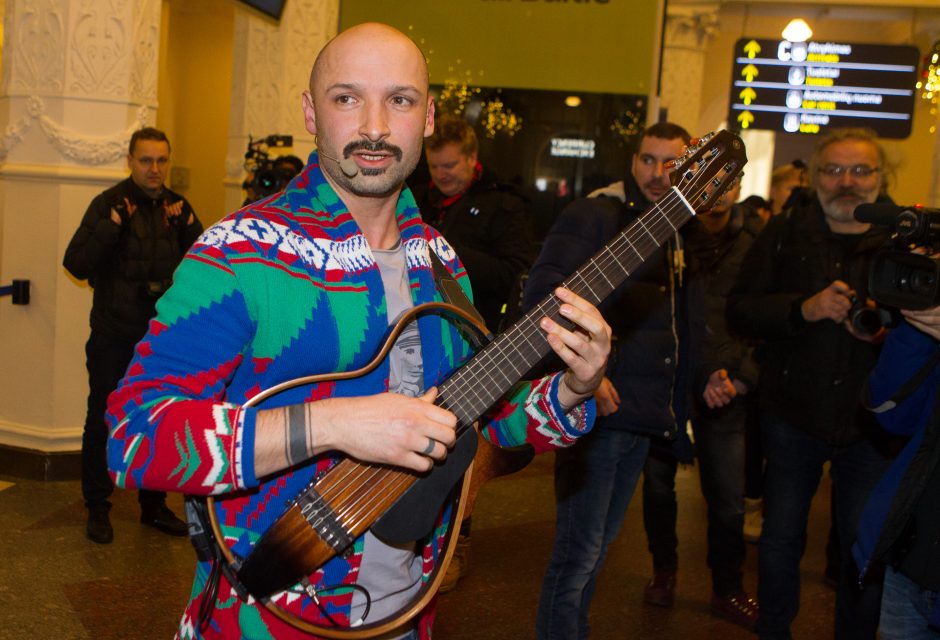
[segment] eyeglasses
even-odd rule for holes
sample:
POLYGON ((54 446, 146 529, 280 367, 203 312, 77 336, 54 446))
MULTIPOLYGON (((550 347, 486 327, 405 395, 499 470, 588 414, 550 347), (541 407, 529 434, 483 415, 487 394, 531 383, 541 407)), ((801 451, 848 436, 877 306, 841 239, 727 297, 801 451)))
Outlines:
POLYGON ((826 176, 836 178, 840 178, 846 173, 855 178, 867 178, 880 171, 880 167, 873 167, 863 164, 856 165, 848 167, 834 164, 827 164, 818 168, 818 172, 826 176))

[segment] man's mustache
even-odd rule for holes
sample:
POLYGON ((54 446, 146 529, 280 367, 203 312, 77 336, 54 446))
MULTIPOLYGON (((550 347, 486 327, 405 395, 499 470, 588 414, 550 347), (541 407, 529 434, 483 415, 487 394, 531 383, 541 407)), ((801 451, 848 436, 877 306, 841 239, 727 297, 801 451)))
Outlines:
POLYGON ((845 197, 852 197, 860 200, 863 196, 855 191, 856 190, 849 188, 851 189, 840 189, 835 195, 834 193, 833 199, 845 197))
POLYGON ((346 145, 343 150, 344 157, 347 158, 354 152, 359 150, 371 152, 385 152, 393 154, 398 161, 402 160, 402 150, 398 147, 387 143, 383 141, 372 142, 365 140, 361 140, 352 142, 346 145))

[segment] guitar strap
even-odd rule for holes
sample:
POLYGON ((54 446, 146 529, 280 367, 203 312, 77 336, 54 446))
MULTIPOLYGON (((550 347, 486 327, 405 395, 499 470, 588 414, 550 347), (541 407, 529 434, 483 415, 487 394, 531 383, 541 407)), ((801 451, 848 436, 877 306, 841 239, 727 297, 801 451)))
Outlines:
POLYGON ((429 247, 428 252, 436 285, 445 302, 455 305, 476 319, 481 327, 487 328, 481 341, 480 331, 472 331, 470 335, 471 342, 476 349, 480 349, 493 339, 493 334, 486 326, 484 319, 468 298, 461 287, 451 275, 434 250, 429 247))
MULTIPOLYGON (((241 564, 232 565, 227 562, 213 533, 205 498, 198 496, 187 496, 185 502, 190 540, 200 561, 210 563, 211 569, 202 590, 202 597, 196 623, 200 632, 205 632, 208 627, 216 598, 220 577, 224 574, 230 585, 243 600, 247 599, 249 593, 239 579, 237 573, 241 564)), ((447 269, 434 250, 429 246, 429 253, 435 284, 444 301, 458 307, 469 315, 477 320, 479 327, 459 317, 460 322, 471 327, 467 336, 475 349, 480 349, 493 339, 493 335, 486 326, 485 321, 447 269)))

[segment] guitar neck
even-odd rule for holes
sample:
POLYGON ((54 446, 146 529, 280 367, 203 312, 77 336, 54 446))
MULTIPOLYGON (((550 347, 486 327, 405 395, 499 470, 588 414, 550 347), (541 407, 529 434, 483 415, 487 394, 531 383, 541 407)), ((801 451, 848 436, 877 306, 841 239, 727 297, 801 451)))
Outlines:
MULTIPOLYGON (((560 302, 556 296, 550 295, 484 348, 440 386, 438 404, 454 412, 463 426, 472 424, 549 352, 550 346, 539 324, 542 317, 546 316, 566 326, 572 325, 559 314, 560 302)), ((694 210, 677 188, 673 188, 654 204, 560 285, 595 305, 601 302, 694 215, 694 210)))

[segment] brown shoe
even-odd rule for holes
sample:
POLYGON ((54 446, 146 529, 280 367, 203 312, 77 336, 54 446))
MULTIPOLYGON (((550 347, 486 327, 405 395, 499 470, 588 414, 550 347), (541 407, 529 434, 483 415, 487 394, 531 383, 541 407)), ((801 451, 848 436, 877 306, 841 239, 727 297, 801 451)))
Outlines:
POLYGON ((446 593, 455 589, 460 578, 469 573, 470 559, 470 536, 459 535, 453 556, 442 581, 439 590, 440 593, 446 593))
POLYGON ((759 606, 757 601, 743 592, 736 594, 722 597, 713 594, 711 602, 711 610, 712 614, 725 619, 750 631, 755 632, 759 615, 759 606))
POLYGON ((674 594, 676 579, 676 571, 656 571, 644 591, 644 602, 651 605, 663 607, 671 607, 674 602, 674 594))

